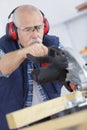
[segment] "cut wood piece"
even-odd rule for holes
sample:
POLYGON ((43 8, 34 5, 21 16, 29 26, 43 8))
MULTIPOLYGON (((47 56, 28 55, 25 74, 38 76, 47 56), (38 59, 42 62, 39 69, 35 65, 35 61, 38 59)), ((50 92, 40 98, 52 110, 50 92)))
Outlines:
POLYGON ((33 126, 28 127, 21 130, 45 130, 43 129, 48 130, 67 130, 68 127, 69 129, 70 130, 70 128, 74 128, 76 130, 86 130, 87 128, 87 110, 82 110, 84 111, 77 112, 63 117, 57 118, 52 120, 37 124, 33 126))
POLYGON ((77 92, 73 92, 65 96, 64 96, 50 100, 45 102, 38 105, 37 105, 30 107, 25 108, 8 114, 6 116, 9 127, 11 129, 19 128, 32 123, 39 120, 52 115, 57 113, 66 109, 66 106, 67 102, 68 102, 77 98, 78 97, 80 98, 82 96, 82 92, 78 91, 77 92))
POLYGON ((76 7, 76 8, 78 11, 82 11, 87 9, 87 2, 85 2, 81 4, 76 7))

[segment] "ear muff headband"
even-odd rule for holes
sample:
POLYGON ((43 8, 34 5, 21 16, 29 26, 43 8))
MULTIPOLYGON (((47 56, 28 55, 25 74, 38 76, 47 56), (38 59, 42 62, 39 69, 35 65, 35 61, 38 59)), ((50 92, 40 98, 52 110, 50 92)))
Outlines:
MULTIPOLYGON (((6 25, 6 34, 8 37, 9 38, 14 39, 12 40, 17 40, 18 38, 17 29, 14 23, 12 22, 8 22, 6 25)), ((41 11, 40 11, 43 17, 44 29, 44 35, 46 35, 49 31, 49 23, 47 19, 45 17, 43 12, 41 11)), ((8 18, 8 21, 11 21, 9 19, 10 19, 12 14, 14 13, 17 8, 20 8, 18 7, 17 7, 13 10, 12 11, 9 15, 8 18)))

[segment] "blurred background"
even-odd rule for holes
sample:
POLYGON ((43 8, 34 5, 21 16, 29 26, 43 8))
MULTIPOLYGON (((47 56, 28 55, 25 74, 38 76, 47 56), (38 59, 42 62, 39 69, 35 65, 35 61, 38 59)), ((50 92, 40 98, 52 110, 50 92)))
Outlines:
MULTIPOLYGON (((31 4, 37 7, 44 13, 46 18, 47 18, 49 22, 50 28, 49 34, 58 36, 60 38, 60 42, 62 43, 64 47, 71 47, 75 49, 79 52, 81 52, 81 54, 87 61, 87 0, 18 0, 14 1, 10 0, 1 0, 0 9, 0 37, 1 37, 5 34, 6 26, 6 25, 8 21, 8 17, 12 10, 17 7, 24 4, 31 4), (85 54, 83 50, 85 50, 86 53, 85 54)), ((64 95, 66 90, 62 92, 64 95)))
POLYGON ((74 47, 78 52, 86 47, 87 47, 87 0, 18 0, 14 1, 10 0, 2 0, 0 6, 0 38, 4 33, 5 35, 5 28, 6 24, 8 21, 8 16, 10 13, 14 8, 23 4, 32 4, 34 5, 44 12, 45 16, 48 20, 50 25, 50 29, 49 34, 56 35, 60 37, 60 42, 65 46, 74 47))

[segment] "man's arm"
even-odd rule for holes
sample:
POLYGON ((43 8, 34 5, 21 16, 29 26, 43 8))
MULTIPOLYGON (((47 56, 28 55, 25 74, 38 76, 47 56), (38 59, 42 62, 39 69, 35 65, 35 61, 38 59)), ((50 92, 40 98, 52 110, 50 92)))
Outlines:
POLYGON ((3 75, 7 75, 11 73, 15 70, 17 69, 15 68, 19 68, 18 67, 23 61, 25 59, 24 54, 22 54, 21 48, 20 50, 12 52, 6 54, 0 58, 0 71, 3 75))
POLYGON ((36 43, 32 45, 25 48, 22 48, 16 51, 11 52, 4 55, 0 58, 0 71, 3 75, 7 75, 10 74, 17 69, 24 60, 25 59, 27 58, 26 55, 27 54, 29 53, 35 56, 42 56, 47 54, 48 52, 47 46, 46 48, 43 44, 36 43))

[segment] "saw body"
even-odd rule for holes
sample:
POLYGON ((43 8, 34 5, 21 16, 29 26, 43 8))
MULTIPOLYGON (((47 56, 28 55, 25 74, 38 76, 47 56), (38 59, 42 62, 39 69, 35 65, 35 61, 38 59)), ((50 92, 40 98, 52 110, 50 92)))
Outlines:
POLYGON ((54 47, 49 47, 48 55, 47 56, 39 57, 35 57, 29 54, 28 55, 29 60, 30 60, 36 63, 36 62, 45 63, 43 62, 48 63, 48 65, 44 67, 37 68, 32 71, 32 75, 33 81, 34 79, 37 83, 41 84, 44 84, 49 82, 58 81, 63 83, 69 91, 73 91, 70 87, 71 84, 74 84, 75 86, 74 90, 75 89, 83 90, 87 89, 87 73, 86 64, 84 60, 79 53, 78 53, 72 49, 70 48, 66 48, 60 49, 53 46, 54 47))

